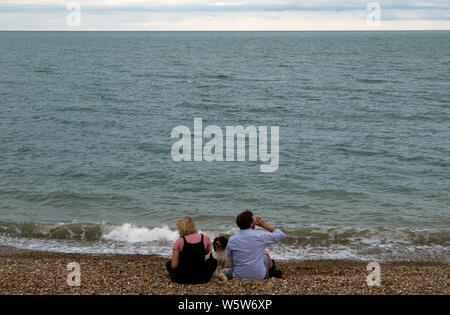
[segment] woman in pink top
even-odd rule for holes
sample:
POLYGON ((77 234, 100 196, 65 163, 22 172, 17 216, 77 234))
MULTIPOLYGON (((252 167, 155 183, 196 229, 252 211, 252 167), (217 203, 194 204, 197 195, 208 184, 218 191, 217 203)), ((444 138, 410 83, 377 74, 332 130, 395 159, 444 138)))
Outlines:
POLYGON ((177 230, 179 231, 180 237, 173 246, 172 260, 166 263, 166 267, 173 281, 180 283, 204 283, 209 281, 217 266, 217 260, 213 258, 210 258, 205 261, 205 255, 211 251, 211 241, 207 235, 199 234, 195 226, 193 219, 189 217, 182 217, 177 223, 177 230))

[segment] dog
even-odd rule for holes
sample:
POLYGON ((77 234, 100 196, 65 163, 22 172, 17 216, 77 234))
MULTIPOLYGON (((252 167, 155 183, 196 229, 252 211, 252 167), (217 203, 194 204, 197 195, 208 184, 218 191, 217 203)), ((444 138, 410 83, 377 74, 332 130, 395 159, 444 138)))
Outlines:
POLYGON ((223 236, 219 236, 214 238, 213 243, 213 250, 205 257, 207 258, 211 258, 211 257, 217 260, 217 268, 213 275, 213 276, 218 277, 220 272, 220 270, 224 269, 228 267, 228 262, 226 250, 228 239, 223 236))

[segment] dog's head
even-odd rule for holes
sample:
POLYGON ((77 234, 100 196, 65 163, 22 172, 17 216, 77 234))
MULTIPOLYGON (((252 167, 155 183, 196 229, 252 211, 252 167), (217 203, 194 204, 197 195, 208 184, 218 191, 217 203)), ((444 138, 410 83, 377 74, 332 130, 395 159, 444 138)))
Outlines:
POLYGON ((213 246, 215 251, 221 250, 225 250, 228 242, 228 240, 227 238, 223 236, 218 236, 220 237, 216 237, 213 242, 213 246))

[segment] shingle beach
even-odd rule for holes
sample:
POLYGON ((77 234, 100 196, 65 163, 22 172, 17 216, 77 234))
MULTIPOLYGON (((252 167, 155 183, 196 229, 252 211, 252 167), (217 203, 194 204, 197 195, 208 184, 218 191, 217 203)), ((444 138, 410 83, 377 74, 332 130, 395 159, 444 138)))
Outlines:
POLYGON ((368 262, 344 260, 301 260, 279 261, 277 265, 283 272, 283 279, 272 279, 257 281, 234 279, 225 283, 213 278, 208 284, 194 285, 182 285, 171 282, 164 265, 168 258, 155 255, 113 255, 67 254, 18 250, 10 247, 0 246, 0 294, 135 294, 146 295, 189 294, 199 295, 220 294, 244 295, 263 294, 390 294, 441 294, 448 295, 450 291, 450 264, 435 262, 381 262, 381 285, 372 287, 367 285, 367 277, 369 273, 366 269, 368 262), (81 287, 76 287, 67 285, 67 264, 71 262, 79 263, 81 270, 81 287))

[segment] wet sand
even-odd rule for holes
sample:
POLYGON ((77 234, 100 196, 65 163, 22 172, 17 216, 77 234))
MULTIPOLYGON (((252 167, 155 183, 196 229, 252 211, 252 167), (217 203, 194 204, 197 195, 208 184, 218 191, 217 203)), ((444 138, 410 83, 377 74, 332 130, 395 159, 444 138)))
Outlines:
POLYGON ((11 247, 0 246, 0 294, 141 294, 148 295, 171 294, 234 294, 241 295, 264 294, 410 294, 450 294, 450 264, 435 262, 381 262, 381 286, 368 287, 366 280, 369 273, 366 269, 368 262, 345 260, 294 260, 277 262, 277 266, 283 273, 283 279, 272 279, 257 281, 234 279, 224 283, 214 278, 208 284, 194 285, 182 285, 171 282, 165 269, 167 258, 155 255, 117 255, 67 254, 19 250, 11 247), (81 268, 81 287, 72 287, 67 284, 67 265, 71 262, 78 262, 81 268))

